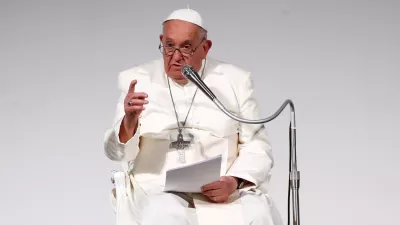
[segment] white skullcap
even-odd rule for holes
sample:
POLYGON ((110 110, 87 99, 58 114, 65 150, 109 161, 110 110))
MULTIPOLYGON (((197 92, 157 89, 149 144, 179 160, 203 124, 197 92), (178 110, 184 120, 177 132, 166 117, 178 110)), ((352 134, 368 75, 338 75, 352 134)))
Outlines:
POLYGON ((203 23, 204 23, 202 18, 200 14, 194 10, 188 8, 186 9, 179 9, 172 12, 163 22, 163 24, 168 21, 171 20, 175 19, 184 21, 192 23, 201 27, 205 30, 207 30, 206 29, 203 23))

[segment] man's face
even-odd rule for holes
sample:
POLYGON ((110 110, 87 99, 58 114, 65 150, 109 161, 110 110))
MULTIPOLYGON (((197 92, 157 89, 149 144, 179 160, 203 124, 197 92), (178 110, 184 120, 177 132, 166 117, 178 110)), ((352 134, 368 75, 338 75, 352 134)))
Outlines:
POLYGON ((200 71, 202 60, 206 57, 207 53, 211 46, 211 41, 207 40, 204 40, 202 35, 200 35, 201 28, 200 28, 194 24, 184 21, 178 20, 172 20, 165 23, 163 33, 160 37, 161 44, 172 52, 172 55, 163 54, 164 64, 164 68, 167 75, 179 83, 184 84, 188 82, 181 73, 182 67, 187 64, 192 66, 196 71, 200 71), (180 49, 182 51, 175 50, 174 48, 180 49))

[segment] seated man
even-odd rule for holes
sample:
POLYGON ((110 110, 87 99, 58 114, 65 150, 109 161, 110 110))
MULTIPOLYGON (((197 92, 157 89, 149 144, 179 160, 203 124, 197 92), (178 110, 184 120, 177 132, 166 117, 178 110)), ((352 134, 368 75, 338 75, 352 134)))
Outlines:
POLYGON ((207 55, 212 45, 201 17, 197 12, 189 9, 175 11, 164 21, 159 48, 163 58, 142 64, 122 72, 119 76, 118 83, 121 93, 113 126, 106 132, 104 143, 105 153, 109 159, 132 165, 131 176, 133 187, 133 201, 137 225, 184 225, 193 224, 187 213, 187 208, 197 209, 194 199, 196 195, 189 193, 168 193, 163 191, 166 171, 173 168, 193 163, 222 154, 222 170, 224 174, 219 180, 203 186, 201 196, 207 199, 208 203, 223 208, 230 196, 237 194, 244 220, 236 224, 251 225, 278 225, 283 224, 276 208, 267 194, 268 183, 273 162, 271 148, 263 125, 244 124, 233 120, 220 111, 210 99, 181 74, 182 67, 187 64, 193 67, 227 109, 236 115, 248 119, 259 119, 259 108, 254 96, 251 73, 233 65, 215 60, 207 55), (181 140, 190 143, 183 150, 176 147, 175 142, 181 140))

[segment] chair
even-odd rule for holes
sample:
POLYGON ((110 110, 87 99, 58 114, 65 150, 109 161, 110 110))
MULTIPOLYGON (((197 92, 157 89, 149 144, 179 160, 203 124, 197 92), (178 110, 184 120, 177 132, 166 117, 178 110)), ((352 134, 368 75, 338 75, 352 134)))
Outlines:
MULTIPOLYGON (((116 225, 140 225, 135 219, 134 213, 130 206, 131 202, 133 199, 131 194, 133 186, 131 182, 127 173, 122 171, 112 171, 111 181, 114 186, 111 191, 110 198, 110 203, 113 210, 116 215, 116 225)), ((193 225, 198 225, 196 211, 196 209, 192 208, 187 208, 188 215, 193 225)))

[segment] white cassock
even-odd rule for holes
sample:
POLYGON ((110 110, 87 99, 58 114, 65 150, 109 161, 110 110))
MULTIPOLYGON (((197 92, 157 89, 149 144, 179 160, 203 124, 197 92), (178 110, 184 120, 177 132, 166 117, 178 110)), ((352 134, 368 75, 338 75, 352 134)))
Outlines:
MULTIPOLYGON (((121 162, 124 169, 129 168, 129 176, 132 183, 132 209, 135 219, 131 224, 146 225, 182 225, 191 224, 210 225, 214 224, 267 225, 283 225, 281 217, 272 200, 267 193, 273 159, 267 134, 263 125, 244 124, 233 120, 218 109, 210 99, 198 89, 183 131, 184 139, 191 138, 192 143, 185 151, 186 162, 182 164, 179 160, 179 153, 168 145, 177 138, 177 123, 164 68, 162 58, 135 67, 119 73, 118 86, 121 92, 113 125, 106 133, 104 141, 105 153, 109 159, 121 162), (190 194, 179 196, 175 194, 163 192, 166 170, 207 159, 221 154, 223 158, 221 175, 232 176, 242 178, 254 184, 245 186, 232 194, 230 202, 225 204, 218 204, 204 201, 199 194, 190 194), (118 136, 124 113, 124 102, 130 83, 134 79, 138 80, 134 91, 147 93, 149 102, 141 115, 137 132, 126 144, 120 142, 118 136), (195 211, 194 216, 189 213, 189 208, 195 211)), ((204 71, 203 80, 229 111, 245 119, 260 119, 258 104, 255 100, 251 74, 233 65, 208 57, 203 63, 204 71)), ((181 86, 170 79, 170 87, 180 122, 184 121, 197 87, 192 83, 181 86)))

